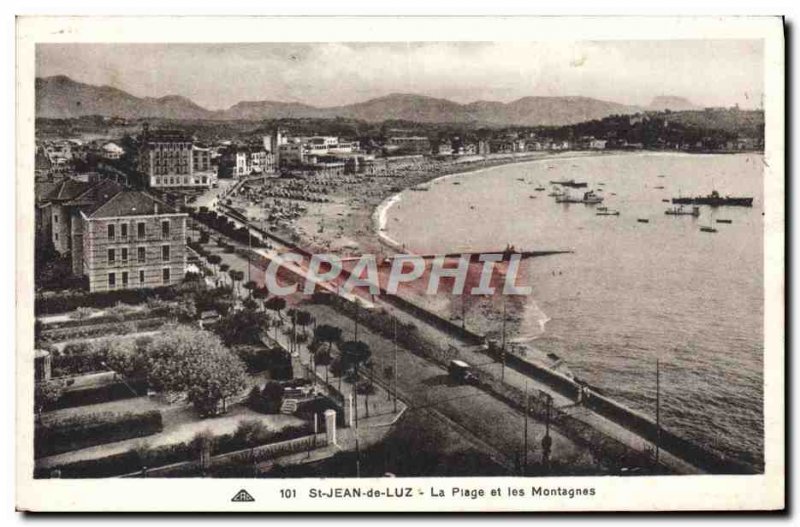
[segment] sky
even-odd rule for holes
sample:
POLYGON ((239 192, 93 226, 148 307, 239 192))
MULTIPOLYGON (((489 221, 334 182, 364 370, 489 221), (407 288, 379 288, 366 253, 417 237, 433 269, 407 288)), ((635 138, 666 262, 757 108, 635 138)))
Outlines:
POLYGON ((240 101, 269 100, 328 106, 349 104, 394 93, 412 93, 447 99, 461 103, 485 100, 508 102, 527 96, 584 96, 628 104, 646 105, 656 96, 680 96, 702 106, 723 106, 760 107, 764 86, 763 42, 755 40, 679 40, 675 41, 533 42, 298 43, 216 44, 37 44, 36 76, 66 75, 77 81, 98 85, 110 85, 138 96, 183 95, 209 110, 224 109, 240 101))

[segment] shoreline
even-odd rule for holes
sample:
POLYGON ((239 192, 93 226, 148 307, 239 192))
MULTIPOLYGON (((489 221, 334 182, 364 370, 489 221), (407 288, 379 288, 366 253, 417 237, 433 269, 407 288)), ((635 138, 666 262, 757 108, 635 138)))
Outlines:
POLYGON ((372 215, 373 223, 373 230, 379 241, 388 247, 405 253, 404 244, 385 234, 388 212, 391 207, 402 200, 402 195, 413 187, 422 184, 432 184, 461 176, 469 175, 492 169, 514 164, 533 163, 555 160, 565 160, 616 155, 634 155, 639 152, 626 153, 622 152, 592 152, 572 152, 561 154, 546 153, 540 156, 532 156, 523 158, 509 159, 505 162, 499 162, 486 166, 474 166, 461 170, 439 175, 424 182, 407 187, 386 198, 375 207, 372 215))
MULTIPOLYGON (((386 198, 377 206, 373 215, 374 227, 374 232, 384 244, 394 249, 406 252, 406 245, 391 237, 385 229, 388 227, 389 213, 392 206, 400 202, 404 193, 409 191, 408 187, 386 198)), ((539 163, 547 161, 558 161, 588 157, 595 157, 612 155, 617 156, 625 155, 639 157, 655 155, 661 157, 679 157, 684 158, 697 155, 683 152, 593 152, 579 155, 547 156, 536 158, 530 158, 516 161, 523 163, 539 163)), ((428 183, 448 180, 456 177, 482 171, 512 163, 512 161, 508 163, 500 163, 494 166, 474 167, 470 170, 465 170, 442 175, 429 180, 428 183)), ((542 327, 542 333, 524 343, 524 347, 533 352, 532 357, 530 353, 517 357, 526 362, 530 361, 542 353, 536 342, 544 332, 542 327)), ((731 458, 737 462, 758 470, 758 462, 753 462, 745 459, 731 458)), ((617 404, 634 414, 639 413, 634 406, 618 403, 617 404)), ((600 393, 604 395, 605 389, 589 385, 600 393)), ((582 378, 575 376, 574 379, 579 382, 589 384, 582 378)), ((436 308, 429 306, 425 307, 436 312, 436 308)), ((700 446, 707 447, 704 443, 697 441, 700 446)), ((539 364, 550 369, 546 364, 539 364)), ((705 152, 702 157, 709 156, 705 152)), ((439 315, 447 316, 445 312, 439 315)), ((753 154, 748 152, 739 154, 753 154)), ((404 243, 411 243, 407 239, 404 243)), ((726 153, 721 155, 731 155, 726 153)), ((512 323, 510 327, 516 325, 512 323)))

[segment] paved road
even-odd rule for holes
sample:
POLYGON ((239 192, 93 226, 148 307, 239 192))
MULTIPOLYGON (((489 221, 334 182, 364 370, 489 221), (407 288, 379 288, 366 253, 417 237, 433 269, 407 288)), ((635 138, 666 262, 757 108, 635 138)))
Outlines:
MULTIPOLYGON (((413 408, 423 406, 433 408, 440 414, 465 427, 471 433, 484 439, 500 452, 512 459, 522 454, 522 441, 513 439, 522 437, 523 415, 478 389, 473 387, 447 385, 444 380, 445 372, 439 367, 410 353, 405 353, 402 363, 413 379, 401 382, 400 389, 413 408), (506 424, 512 416, 516 418, 516 423, 513 427, 506 424), (456 395, 452 399, 446 395, 456 395)), ((644 438, 593 412, 576 410, 576 416, 599 431, 641 451, 650 444, 644 438)), ((573 403, 556 392, 550 387, 516 371, 506 368, 504 381, 520 389, 538 389, 551 393, 557 406, 566 406, 573 403)), ((559 451, 561 458, 577 465, 596 464, 589 453, 581 450, 561 435, 557 444, 554 435, 553 456, 559 451)), ((462 358, 499 377, 500 365, 491 363, 488 356, 473 350, 465 350, 460 346, 462 358)), ((435 341, 442 341, 443 335, 440 331, 415 319, 406 313, 389 307, 398 319, 412 323, 435 341)), ((678 473, 702 473, 699 469, 668 453, 662 453, 662 462, 678 473)), ((533 452, 539 450, 538 445, 543 432, 543 424, 529 422, 529 460, 533 462, 539 459, 533 452)), ((341 314, 326 308, 332 321, 343 327, 353 323, 350 319, 341 314)), ((247 261, 239 256, 229 255, 232 268, 247 268, 247 261)), ((380 361, 384 354, 385 342, 376 341, 373 350, 375 359, 380 361)), ((382 365, 375 371, 382 371, 382 365)), ((371 338, 381 338, 372 334, 371 338)))
MULTIPOLYGON (((476 387, 452 382, 446 370, 416 355, 402 347, 398 347, 398 394, 410 404, 407 412, 426 410, 433 412, 468 434, 478 447, 497 458, 502 457, 503 465, 514 466, 518 455, 523 460, 524 444, 524 415, 476 387)), ((589 453, 555 431, 551 430, 553 441, 552 460, 563 464, 573 469, 587 469, 596 467, 596 462, 589 453)), ((364 327, 359 327, 359 338, 371 347, 375 373, 380 376, 384 368, 393 364, 393 343, 364 327)), ((311 311, 317 320, 317 324, 326 323, 342 327, 346 339, 353 338, 354 326, 352 321, 328 306, 320 305, 307 305, 302 308, 311 311)), ((528 419, 528 463, 533 464, 541 461, 540 442, 545 433, 545 424, 528 419)))

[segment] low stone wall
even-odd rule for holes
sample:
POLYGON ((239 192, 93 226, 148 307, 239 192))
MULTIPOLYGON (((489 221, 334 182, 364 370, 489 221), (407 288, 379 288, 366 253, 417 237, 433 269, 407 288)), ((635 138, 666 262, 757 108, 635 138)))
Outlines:
POLYGON ((146 477, 151 478, 184 477, 197 477, 209 470, 228 464, 246 463, 254 465, 272 459, 283 456, 327 446, 326 433, 321 433, 269 444, 219 455, 210 458, 208 463, 204 468, 199 460, 177 463, 161 467, 149 469, 144 473, 140 471, 122 476, 124 478, 146 477))
MULTIPOLYGON (((728 459, 660 427, 660 444, 663 449, 708 472, 737 474, 752 473, 752 469, 734 460, 728 459)), ((654 421, 610 399, 592 391, 586 406, 601 415, 625 427, 651 441, 656 441, 657 429, 654 421)), ((396 295, 389 294, 381 287, 381 297, 384 301, 464 342, 475 345, 486 344, 485 336, 470 331, 437 314, 396 295)), ((506 365, 524 374, 540 380, 560 393, 575 400, 583 385, 550 369, 532 363, 510 353, 505 353, 506 365)), ((385 336, 393 336, 393 322, 390 314, 378 309, 366 309, 337 295, 327 294, 315 294, 314 301, 330 303, 353 318, 357 308, 359 319, 365 325, 385 336)), ((404 347, 446 366, 448 360, 452 359, 446 351, 433 347, 413 331, 397 331, 398 342, 404 347)), ((270 234, 264 233, 306 257, 310 257, 310 253, 292 243, 270 234)), ((490 351, 486 353, 498 360, 499 351, 490 351)), ((258 254, 263 263, 268 260, 258 254)))

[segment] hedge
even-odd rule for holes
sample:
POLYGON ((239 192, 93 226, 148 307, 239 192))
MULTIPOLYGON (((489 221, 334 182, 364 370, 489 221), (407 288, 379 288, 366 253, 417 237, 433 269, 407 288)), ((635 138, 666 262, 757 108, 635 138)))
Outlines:
POLYGON ((165 300, 172 300, 180 293, 176 288, 167 286, 154 288, 131 289, 103 292, 72 291, 55 293, 48 293, 37 295, 35 299, 35 311, 36 315, 53 314, 68 312, 87 305, 97 308, 110 308, 119 302, 127 304, 142 304, 149 298, 158 297, 165 300))
POLYGON ((96 404, 147 395, 147 383, 143 380, 138 381, 127 381, 127 383, 119 382, 79 389, 65 391, 60 399, 50 407, 52 410, 96 404))
POLYGON ((133 438, 148 436, 162 431, 163 426, 161 413, 155 410, 136 414, 129 413, 118 415, 112 413, 98 414, 87 416, 78 416, 59 422, 36 426, 34 436, 34 453, 36 458, 49 456, 102 444, 133 438))
POLYGON ((87 324, 82 326, 61 328, 43 332, 42 339, 46 341, 57 341, 87 339, 101 336, 122 335, 139 332, 153 330, 163 325, 169 321, 166 317, 160 316, 153 317, 126 322, 122 322, 95 324, 87 324))

